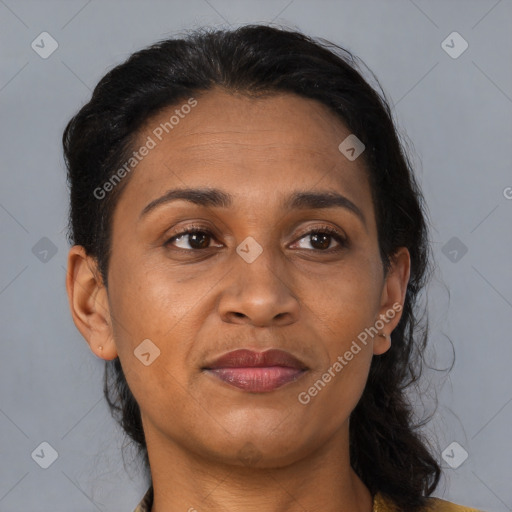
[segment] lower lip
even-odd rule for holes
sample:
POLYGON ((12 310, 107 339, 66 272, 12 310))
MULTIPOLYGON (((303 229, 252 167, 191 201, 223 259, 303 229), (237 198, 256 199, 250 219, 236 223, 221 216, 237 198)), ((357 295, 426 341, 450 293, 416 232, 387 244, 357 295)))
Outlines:
POLYGON ((295 381, 301 377, 306 371, 295 368, 274 366, 276 367, 217 368, 205 370, 209 373, 223 381, 238 388, 251 392, 270 392, 290 382, 295 381))

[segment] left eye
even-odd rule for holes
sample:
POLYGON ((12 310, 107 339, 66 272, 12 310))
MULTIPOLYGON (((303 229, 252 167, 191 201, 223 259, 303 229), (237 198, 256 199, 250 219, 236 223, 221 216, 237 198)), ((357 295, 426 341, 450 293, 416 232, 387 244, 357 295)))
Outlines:
MULTIPOLYGON (((346 239, 339 233, 335 230, 328 228, 322 228, 310 231, 306 233, 299 239, 299 244, 300 241, 310 239, 306 242, 313 246, 313 248, 322 251, 324 251, 332 249, 331 244, 333 240, 336 240, 341 247, 346 247, 346 239)), ((299 248, 308 249, 308 247, 303 246, 299 248)))

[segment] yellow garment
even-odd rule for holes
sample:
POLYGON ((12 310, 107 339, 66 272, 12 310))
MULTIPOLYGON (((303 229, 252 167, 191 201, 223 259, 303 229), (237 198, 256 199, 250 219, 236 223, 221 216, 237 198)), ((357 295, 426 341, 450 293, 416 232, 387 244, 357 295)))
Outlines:
MULTIPOLYGON (((482 512, 475 509, 454 504, 447 501, 436 498, 429 498, 429 506, 425 512, 482 512)), ((378 493, 374 498, 373 507, 373 512, 403 512, 392 503, 378 493)), ((150 512, 151 510, 153 499, 153 488, 150 487, 143 498, 134 511, 135 512, 150 512)))
MULTIPOLYGON (((476 509, 458 505, 452 503, 438 498, 428 498, 428 506, 424 512, 483 512, 476 509)), ((394 505, 391 501, 387 500, 378 493, 374 498, 373 507, 373 512, 402 512, 399 508, 394 505)))

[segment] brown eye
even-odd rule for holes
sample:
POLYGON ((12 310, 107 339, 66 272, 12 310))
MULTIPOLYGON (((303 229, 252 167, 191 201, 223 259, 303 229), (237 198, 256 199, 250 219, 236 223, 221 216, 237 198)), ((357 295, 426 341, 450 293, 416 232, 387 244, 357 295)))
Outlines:
POLYGON ((175 245, 178 249, 187 250, 200 250, 209 248, 212 237, 213 238, 211 233, 205 230, 190 229, 179 233, 168 240, 165 245, 175 245), (177 245, 178 243, 182 246, 177 245))
MULTIPOLYGON (((331 250, 339 250, 340 246, 342 248, 347 246, 347 241, 343 235, 333 228, 327 226, 325 227, 315 229, 303 234, 298 242, 305 240, 314 249, 326 252, 331 250), (337 242, 339 247, 330 247, 333 240, 337 242)), ((308 249, 308 247, 302 246, 301 249, 308 249)))
POLYGON ((324 233, 314 233, 308 236, 310 236, 312 246, 319 249, 328 249, 330 245, 332 236, 328 234, 324 233))

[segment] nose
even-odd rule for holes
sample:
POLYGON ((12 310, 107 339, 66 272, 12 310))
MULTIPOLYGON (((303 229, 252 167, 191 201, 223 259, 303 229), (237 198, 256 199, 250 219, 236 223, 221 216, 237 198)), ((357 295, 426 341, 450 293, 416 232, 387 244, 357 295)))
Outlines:
POLYGON ((301 306, 298 298, 292 289, 289 277, 284 269, 271 260, 270 251, 264 251, 253 263, 248 263, 237 255, 231 271, 225 279, 226 286, 221 295, 218 305, 220 316, 224 322, 242 324, 248 324, 260 327, 271 326, 284 326, 297 322, 301 306))

